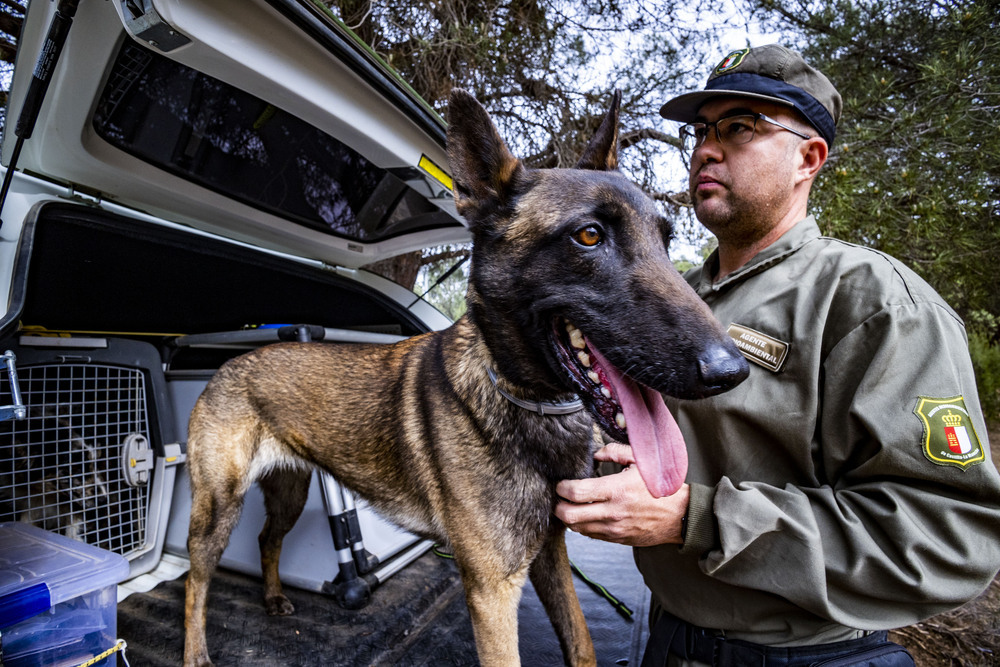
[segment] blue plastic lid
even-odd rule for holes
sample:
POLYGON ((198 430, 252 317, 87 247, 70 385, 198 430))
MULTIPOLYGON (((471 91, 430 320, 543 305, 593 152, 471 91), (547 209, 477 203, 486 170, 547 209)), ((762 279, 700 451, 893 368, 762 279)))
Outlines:
POLYGON ((129 576, 129 562, 120 555, 20 522, 0 523, 0 628, 15 624, 60 603, 118 583, 129 576))

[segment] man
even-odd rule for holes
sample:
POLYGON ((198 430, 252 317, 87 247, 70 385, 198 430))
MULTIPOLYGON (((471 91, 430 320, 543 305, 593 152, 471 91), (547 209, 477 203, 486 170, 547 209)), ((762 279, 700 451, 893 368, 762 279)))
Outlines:
POLYGON ((674 496, 653 499, 637 474, 628 446, 611 443, 596 458, 625 465, 623 472, 594 479, 561 481, 556 515, 572 529, 592 537, 634 545, 636 562, 652 592, 651 631, 643 665, 813 665, 913 665, 908 652, 886 641, 884 630, 905 625, 958 606, 980 594, 1000 568, 1000 480, 991 458, 961 320, 926 283, 897 261, 881 253, 821 236, 806 207, 810 188, 833 142, 842 100, 831 83, 793 51, 774 45, 733 52, 714 69, 704 90, 681 95, 662 106, 661 115, 680 122, 690 151, 689 190, 697 217, 719 239, 718 251, 686 276, 752 363, 750 378, 729 393, 698 401, 667 400, 686 438, 690 460, 687 482, 674 496))

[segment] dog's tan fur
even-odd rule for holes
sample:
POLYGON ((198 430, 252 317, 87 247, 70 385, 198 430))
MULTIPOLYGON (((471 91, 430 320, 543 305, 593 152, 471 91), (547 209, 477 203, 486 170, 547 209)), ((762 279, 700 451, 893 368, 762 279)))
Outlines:
POLYGON ((636 367, 637 377, 658 364, 684 366, 677 373, 656 369, 648 384, 669 393, 698 375, 698 340, 728 340, 709 312, 667 262, 661 219, 650 202, 614 170, 617 141, 617 99, 578 170, 528 171, 509 154, 485 111, 468 95, 458 90, 452 97, 449 147, 459 209, 469 221, 475 239, 468 314, 447 330, 418 336, 391 346, 290 343, 265 347, 228 362, 217 372, 190 415, 188 454, 193 497, 189 542, 191 569, 187 580, 185 666, 210 665, 204 632, 208 583, 237 519, 244 494, 255 481, 264 490, 268 518, 260 537, 266 609, 274 615, 293 612, 281 589, 277 567, 282 539, 302 511, 311 468, 321 467, 403 527, 450 543, 463 581, 480 659, 484 665, 518 665, 517 608, 525 578, 530 578, 553 623, 568 665, 595 665, 597 660, 574 589, 564 541, 564 528, 552 515, 557 480, 590 475, 594 418, 586 411, 547 417, 511 404, 491 383, 486 367, 496 368, 501 388, 523 399, 553 401, 572 397, 572 387, 554 370, 548 349, 552 314, 532 315, 533 303, 565 315, 598 340, 619 329, 648 330, 649 339, 600 343, 636 367), (669 301, 669 317, 652 305, 646 314, 629 307, 640 327, 599 306, 606 298, 618 309, 621 296, 601 292, 614 286, 570 265, 578 250, 568 238, 579 222, 565 217, 581 203, 612 208, 624 221, 621 242, 633 259, 619 261, 638 302, 669 301), (684 327, 684 342, 671 330, 676 318, 684 327))

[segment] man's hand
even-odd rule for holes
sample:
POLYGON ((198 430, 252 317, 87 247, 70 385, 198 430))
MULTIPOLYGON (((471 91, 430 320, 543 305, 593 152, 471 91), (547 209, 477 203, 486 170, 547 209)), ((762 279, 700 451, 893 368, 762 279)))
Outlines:
POLYGON ((578 480, 562 480, 555 489, 560 498, 554 513, 569 529, 595 539, 635 546, 650 546, 667 543, 681 543, 681 520, 686 512, 689 498, 689 487, 685 483, 672 497, 654 498, 646 488, 634 463, 631 447, 613 442, 599 450, 595 455, 596 460, 616 463, 627 466, 622 472, 602 477, 578 480))

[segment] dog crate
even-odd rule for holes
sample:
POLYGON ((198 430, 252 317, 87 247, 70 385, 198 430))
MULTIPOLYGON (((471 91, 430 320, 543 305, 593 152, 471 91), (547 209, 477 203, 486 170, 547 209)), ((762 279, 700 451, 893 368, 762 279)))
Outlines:
MULTIPOLYGON (((182 459, 179 447, 160 425, 169 426, 162 369, 156 349, 150 344, 123 339, 22 336, 17 342, 0 343, 0 351, 9 350, 15 358, 16 380, 23 408, 19 417, 0 420, 0 522, 19 521, 122 555, 131 562, 133 575, 152 569, 162 548, 161 527, 173 488, 173 467, 182 459)), ((0 379, 0 405, 16 405, 13 378, 0 379)))

